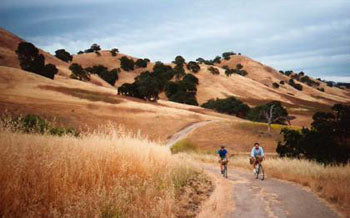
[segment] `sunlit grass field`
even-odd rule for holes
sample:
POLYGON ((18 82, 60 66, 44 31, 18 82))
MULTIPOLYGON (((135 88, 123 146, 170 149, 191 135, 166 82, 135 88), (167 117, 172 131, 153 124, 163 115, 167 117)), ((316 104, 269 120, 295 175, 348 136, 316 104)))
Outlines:
POLYGON ((78 137, 66 136, 60 137, 54 136, 16 133, 1 129, 0 134, 0 217, 7 217, 110 217, 172 217, 176 208, 174 201, 177 191, 186 184, 187 179, 191 177, 193 170, 185 160, 180 160, 166 148, 137 136, 128 134, 122 131, 111 131, 107 133, 95 133, 78 137))

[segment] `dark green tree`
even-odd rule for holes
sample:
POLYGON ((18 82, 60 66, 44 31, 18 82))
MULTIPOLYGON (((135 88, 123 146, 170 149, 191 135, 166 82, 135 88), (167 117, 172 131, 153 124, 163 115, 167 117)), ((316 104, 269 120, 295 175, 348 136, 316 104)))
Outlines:
POLYGON ((25 42, 20 42, 16 51, 21 68, 24 70, 35 73, 48 78, 53 79, 54 79, 54 75, 58 72, 57 68, 52 64, 45 65, 45 59, 43 55, 39 54, 39 50, 31 43, 25 42))
POLYGON ((86 70, 81 67, 82 66, 76 63, 74 63, 70 65, 69 69, 70 69, 72 73, 70 77, 73 79, 75 79, 83 81, 89 81, 90 79, 90 73, 86 70))
POLYGON ((120 58, 121 68, 126 71, 132 71, 134 70, 134 66, 135 64, 133 59, 131 58, 129 59, 128 57, 124 56, 120 58))
POLYGON ((73 58, 73 56, 68 52, 64 49, 60 49, 55 51, 55 56, 63 61, 67 62, 71 62, 73 58))
POLYGON ((187 68, 187 69, 193 71, 191 72, 198 73, 200 71, 200 67, 196 62, 192 61, 191 61, 189 63, 188 61, 187 68))

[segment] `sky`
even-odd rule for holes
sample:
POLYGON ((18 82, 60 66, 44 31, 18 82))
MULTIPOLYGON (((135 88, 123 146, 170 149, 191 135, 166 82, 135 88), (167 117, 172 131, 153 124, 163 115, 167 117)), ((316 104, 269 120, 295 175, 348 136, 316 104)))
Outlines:
POLYGON ((350 82, 350 0, 297 0, 291 1, 279 0, 172 0, 32 0, 1 0, 0 9, 0 26, 43 49, 53 54, 55 50, 63 48, 73 53, 89 48, 92 43, 100 44, 102 49, 118 48, 122 53, 142 58, 148 58, 154 61, 170 62, 178 55, 182 55, 187 61, 194 60, 200 57, 211 59, 227 51, 239 52, 260 62, 280 70, 292 70, 296 72, 302 71, 311 76, 339 82, 350 82))

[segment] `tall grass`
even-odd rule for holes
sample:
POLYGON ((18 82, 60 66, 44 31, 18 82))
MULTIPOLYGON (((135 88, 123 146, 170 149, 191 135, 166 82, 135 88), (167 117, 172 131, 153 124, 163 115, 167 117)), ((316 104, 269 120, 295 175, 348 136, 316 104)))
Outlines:
POLYGON ((64 136, 60 137, 45 135, 26 134, 0 130, 0 217, 60 217, 64 216, 85 217, 171 217, 175 209, 173 204, 175 195, 191 174, 191 170, 183 160, 179 161, 176 157, 172 156, 169 150, 156 144, 140 138, 126 134, 120 134, 113 131, 107 134, 96 133, 79 137, 64 136))
MULTIPOLYGON (((278 158, 268 158, 262 162, 267 178, 272 177, 297 183, 308 187, 317 194, 331 203, 337 206, 337 208, 346 214, 350 214, 350 164, 343 166, 326 166, 313 161, 294 159, 282 158, 278 158)), ((230 158, 230 167, 236 167, 246 169, 252 170, 252 167, 249 163, 249 155, 244 156, 238 155, 230 158)), ((191 154, 196 159, 205 162, 217 163, 217 158, 213 155, 205 155, 191 154)))

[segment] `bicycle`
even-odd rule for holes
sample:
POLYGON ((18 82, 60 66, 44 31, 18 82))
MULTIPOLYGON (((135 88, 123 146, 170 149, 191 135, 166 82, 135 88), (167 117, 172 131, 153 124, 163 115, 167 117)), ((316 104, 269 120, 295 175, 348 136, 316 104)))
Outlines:
POLYGON ((223 177, 227 178, 227 166, 228 160, 226 159, 222 160, 220 162, 223 167, 223 171, 221 171, 221 173, 223 176, 223 177))
POLYGON ((264 171, 263 167, 259 161, 256 166, 256 170, 255 175, 256 173, 256 179, 264 180, 264 171))

